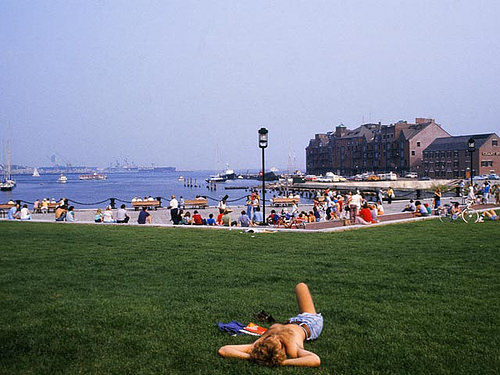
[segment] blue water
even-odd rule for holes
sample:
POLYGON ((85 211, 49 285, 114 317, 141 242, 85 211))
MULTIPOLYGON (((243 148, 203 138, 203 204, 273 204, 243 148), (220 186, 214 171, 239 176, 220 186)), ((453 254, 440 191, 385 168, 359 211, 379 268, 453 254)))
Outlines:
POLYGON ((209 190, 205 181, 213 171, 195 171, 187 172, 178 171, 174 172, 153 172, 119 173, 107 174, 108 179, 103 181, 95 180, 79 180, 78 174, 67 174, 68 181, 65 185, 57 182, 59 175, 43 175, 39 177, 33 177, 29 175, 16 175, 17 186, 10 192, 0 192, 0 203, 4 203, 10 200, 21 200, 32 204, 36 199, 51 198, 59 199, 64 197, 69 199, 71 204, 77 208, 102 207, 108 203, 99 203, 112 197, 124 201, 129 205, 132 198, 149 196, 156 197, 162 197, 162 205, 166 206, 171 195, 182 196, 186 199, 193 199, 198 195, 207 196, 209 205, 215 205, 225 194, 229 196, 228 201, 233 205, 244 205, 246 195, 250 192, 244 189, 233 190, 225 189, 225 187, 259 187, 261 182, 254 180, 234 180, 217 184, 217 191, 209 190), (190 181, 199 187, 193 187, 184 186, 190 181), (183 183, 177 180, 181 175, 186 179, 183 183))

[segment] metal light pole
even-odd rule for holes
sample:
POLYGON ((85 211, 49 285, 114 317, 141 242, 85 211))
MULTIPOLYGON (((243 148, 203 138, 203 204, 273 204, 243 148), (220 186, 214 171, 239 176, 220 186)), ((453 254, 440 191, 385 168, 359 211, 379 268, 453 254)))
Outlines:
POLYGON ((259 147, 261 148, 262 152, 262 192, 263 212, 262 210, 263 216, 263 221, 264 225, 266 223, 265 206, 265 153, 264 151, 268 144, 268 131, 266 128, 262 128, 258 130, 259 136, 259 147))
POLYGON ((468 149, 470 156, 470 185, 473 186, 473 154, 475 150, 475 140, 471 137, 468 142, 468 149))

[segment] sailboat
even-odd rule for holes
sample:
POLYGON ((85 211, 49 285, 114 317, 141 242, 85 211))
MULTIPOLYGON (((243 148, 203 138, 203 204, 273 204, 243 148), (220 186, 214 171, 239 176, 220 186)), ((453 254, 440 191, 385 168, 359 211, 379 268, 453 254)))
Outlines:
POLYGON ((40 175, 38 170, 35 166, 32 176, 33 177, 40 177, 40 175))
POLYGON ((11 191, 16 185, 16 181, 12 179, 11 174, 11 158, 10 143, 11 142, 7 141, 7 148, 8 154, 7 167, 6 171, 4 168, 4 177, 2 181, 0 183, 0 190, 3 191, 11 191))

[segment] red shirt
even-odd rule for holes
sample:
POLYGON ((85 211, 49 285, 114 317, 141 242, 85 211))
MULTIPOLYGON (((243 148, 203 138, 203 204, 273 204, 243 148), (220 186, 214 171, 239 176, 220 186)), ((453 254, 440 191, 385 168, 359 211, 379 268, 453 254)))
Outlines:
POLYGON ((369 208, 362 208, 359 213, 362 218, 363 219, 368 222, 373 222, 372 220, 372 216, 371 212, 369 208))
POLYGON ((202 218, 200 214, 194 214, 192 218, 195 225, 202 225, 203 223, 202 218))

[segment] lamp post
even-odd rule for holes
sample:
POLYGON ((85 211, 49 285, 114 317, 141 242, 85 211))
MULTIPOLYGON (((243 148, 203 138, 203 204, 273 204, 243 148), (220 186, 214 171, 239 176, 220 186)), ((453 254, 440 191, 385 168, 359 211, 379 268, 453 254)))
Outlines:
POLYGON ((258 130, 259 136, 259 147, 261 148, 262 152, 262 194, 263 212, 262 210, 263 218, 263 224, 267 223, 266 222, 265 209, 265 153, 264 151, 268 144, 268 130, 265 128, 261 128, 258 130))
POLYGON ((475 142, 474 138, 471 137, 468 141, 468 149, 470 156, 470 185, 473 186, 473 154, 475 150, 475 142))

